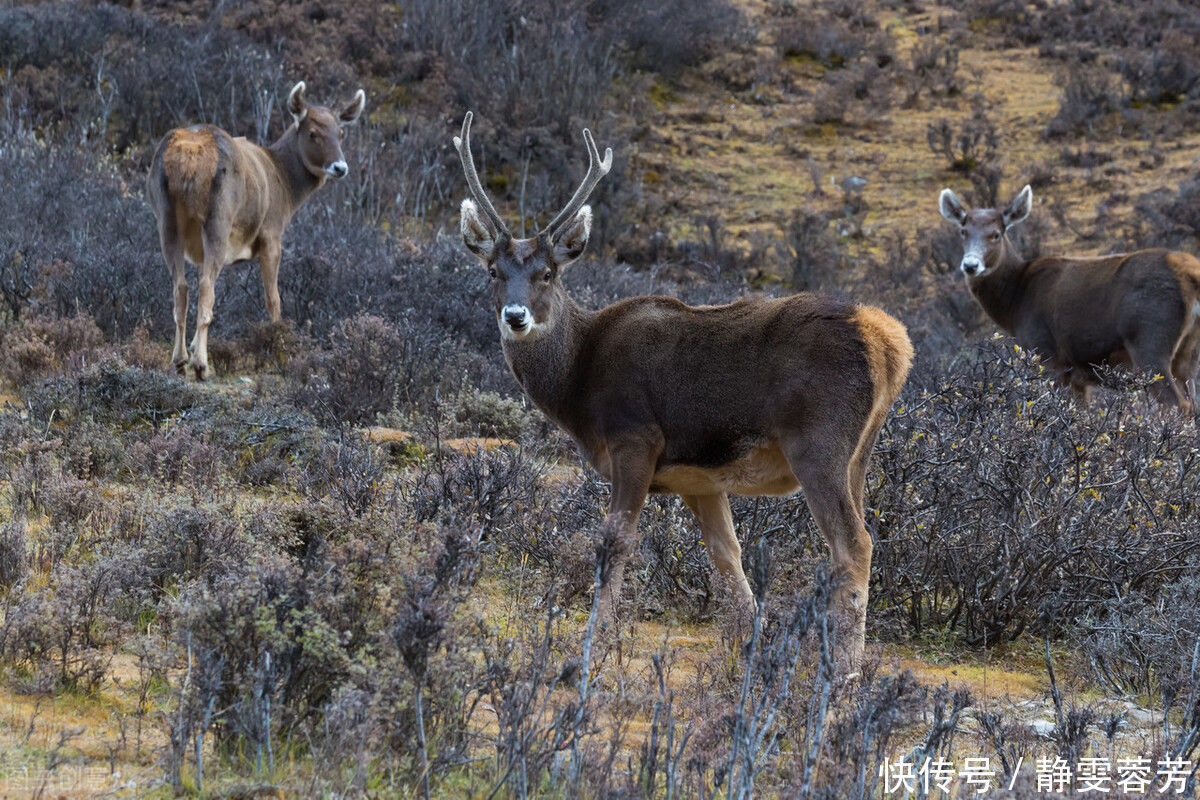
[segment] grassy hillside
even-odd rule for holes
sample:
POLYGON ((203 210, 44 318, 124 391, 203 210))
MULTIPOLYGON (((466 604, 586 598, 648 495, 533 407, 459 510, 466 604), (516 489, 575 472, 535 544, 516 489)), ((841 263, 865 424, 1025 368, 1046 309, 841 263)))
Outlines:
POLYGON ((995 332, 957 276, 958 242, 935 208, 943 185, 978 203, 1001 203, 1030 182, 1036 211, 1020 232, 1025 253, 1100 253, 1156 244, 1197 252, 1196 160, 1200 155, 1200 17, 1182 1, 1062 3, 781 0, 306 3, 144 1, 128 5, 53 3, 0 6, 0 541, 0 796, 591 797, 881 797, 883 759, 988 757, 997 774, 993 797, 1035 797, 1037 758, 1197 758, 1200 745, 1200 460, 1195 423, 1150 401, 1151 376, 1116 374, 1088 409, 1073 406, 1038 360, 995 332), (566 273, 568 290, 592 308, 632 294, 666 293, 696 304, 818 288, 878 304, 906 322, 918 351, 913 373, 879 440, 867 486, 867 524, 875 543, 866 667, 857 681, 842 685, 831 672, 824 543, 799 496, 735 501, 746 570, 763 603, 758 635, 738 629, 688 510, 676 497, 654 497, 644 511, 619 627, 589 628, 606 485, 520 392, 500 354, 485 274, 458 241, 456 203, 467 193, 450 139, 471 107, 485 184, 514 228, 545 224, 586 168, 580 127, 617 152, 614 170, 595 195, 597 229, 588 254, 566 273), (288 229, 281 278, 285 323, 266 324, 257 269, 231 266, 220 277, 210 354, 216 377, 203 385, 167 373, 171 295, 143 185, 154 143, 173 126, 203 120, 264 142, 283 131, 285 92, 302 77, 314 99, 344 102, 359 85, 368 92, 367 119, 345 137, 352 176, 319 192, 288 229))

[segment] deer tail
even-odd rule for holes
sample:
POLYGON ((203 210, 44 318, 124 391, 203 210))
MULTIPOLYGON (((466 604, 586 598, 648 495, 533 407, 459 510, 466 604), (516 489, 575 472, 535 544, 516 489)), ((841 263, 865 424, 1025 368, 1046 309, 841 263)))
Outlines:
POLYGON ((914 351, 905 327, 901 322, 880 309, 870 306, 860 306, 856 311, 855 320, 864 344, 873 382, 875 386, 876 408, 889 409, 903 387, 912 363, 914 351))
POLYGON ((173 130, 162 156, 162 166, 168 192, 171 199, 191 217, 202 220, 208 217, 214 180, 217 174, 220 150, 214 131, 205 128, 173 130))

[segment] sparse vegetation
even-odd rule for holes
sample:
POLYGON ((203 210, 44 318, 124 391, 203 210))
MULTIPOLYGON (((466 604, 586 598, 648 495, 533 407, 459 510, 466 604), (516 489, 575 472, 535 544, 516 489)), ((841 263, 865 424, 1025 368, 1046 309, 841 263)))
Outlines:
POLYGON ((1200 459, 1195 424, 1155 407, 1145 382, 1117 372, 1089 409, 1073 407, 1040 362, 994 331, 956 279, 959 242, 937 219, 936 190, 959 183, 979 206, 1030 179, 1048 199, 1019 232, 1024 255, 1152 244, 1198 250, 1197 182, 1178 176, 1198 150, 1189 125, 1199 107, 1195 11, 1185 3, 786 2, 600 0, 302 4, 268 0, 229 4, 145 2, 139 4, 43 3, 0 12, 0 568, 0 788, 20 758, 48 795, 71 763, 98 766, 142 794, 349 796, 879 797, 884 758, 989 756, 1006 781, 1024 758, 1014 797, 1037 797, 1028 765, 1038 756, 1198 758, 1200 459), (579 173, 579 126, 616 150, 613 179, 596 196, 594 250, 565 274, 573 296, 590 307, 651 291, 709 304, 751 293, 821 288, 880 305, 904 320, 918 349, 913 375, 880 438, 867 485, 867 524, 875 542, 866 667, 855 684, 834 680, 822 541, 800 498, 736 498, 732 506, 760 615, 743 641, 689 511, 674 497, 648 502, 626 584, 628 615, 616 629, 595 630, 591 596, 607 545, 596 536, 610 489, 547 419, 519 395, 499 352, 485 276, 451 236, 463 184, 448 140, 466 107, 476 110, 489 192, 530 231, 579 173), (173 125, 206 120, 263 141, 280 132, 282 91, 301 76, 323 95, 364 84, 371 118, 345 137, 352 175, 303 209, 284 240, 282 324, 265 324, 257 269, 229 266, 217 286, 216 382, 201 386, 166 373, 170 288, 142 187, 153 143, 173 125))

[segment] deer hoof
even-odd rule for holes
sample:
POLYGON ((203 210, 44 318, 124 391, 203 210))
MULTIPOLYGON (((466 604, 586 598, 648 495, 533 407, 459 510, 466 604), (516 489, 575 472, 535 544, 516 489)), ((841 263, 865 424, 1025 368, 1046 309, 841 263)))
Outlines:
POLYGON ((196 380, 202 382, 206 381, 208 370, 206 366, 200 365, 193 365, 196 380))

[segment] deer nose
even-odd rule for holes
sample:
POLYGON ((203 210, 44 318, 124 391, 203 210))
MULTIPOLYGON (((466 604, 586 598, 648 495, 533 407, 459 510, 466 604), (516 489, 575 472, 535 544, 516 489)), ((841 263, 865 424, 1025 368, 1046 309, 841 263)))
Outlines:
POLYGON ((960 269, 968 276, 976 276, 984 270, 984 266, 981 260, 975 256, 965 256, 960 265, 960 269))
POLYGON ((344 177, 348 172, 348 166, 345 161, 339 160, 331 164, 326 168, 326 172, 331 176, 337 178, 344 177))
POLYGON ((513 330, 518 331, 522 330, 528 325, 528 310, 522 306, 506 306, 503 311, 504 320, 513 330))

